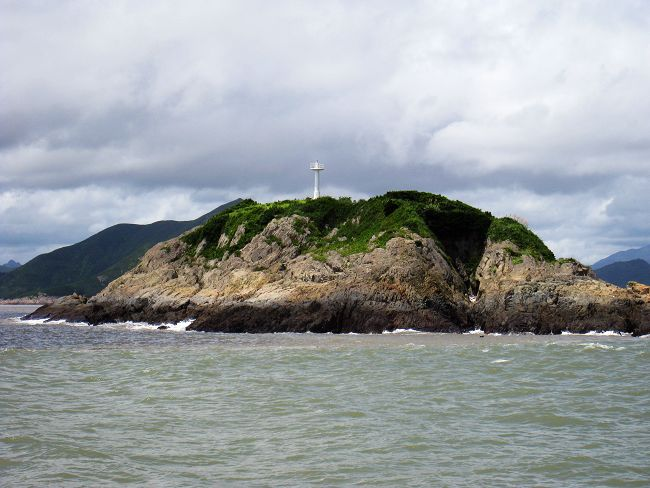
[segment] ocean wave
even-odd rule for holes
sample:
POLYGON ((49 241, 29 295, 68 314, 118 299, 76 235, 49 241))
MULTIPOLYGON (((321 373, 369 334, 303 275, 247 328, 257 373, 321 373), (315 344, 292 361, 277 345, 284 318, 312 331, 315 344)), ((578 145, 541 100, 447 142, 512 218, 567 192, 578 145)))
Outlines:
POLYGON ((561 335, 590 336, 615 336, 619 337, 626 336, 631 336, 631 333, 620 332, 611 330, 609 331, 591 331, 584 333, 576 333, 568 331, 561 331, 561 335))
MULTIPOLYGON (((161 327, 165 327, 169 330, 176 331, 185 331, 188 326, 193 323, 194 319, 187 319, 176 323, 160 323, 156 324, 145 322, 135 322, 131 321, 99 324, 99 326, 117 329, 142 330, 156 330, 161 327)), ((66 325, 76 327, 87 327, 92 326, 86 322, 78 322, 63 320, 48 320, 47 318, 31 319, 22 319, 20 316, 10 319, 14 322, 27 325, 66 325)))
POLYGON ((595 343, 591 342, 592 343, 582 343, 578 345, 584 346, 583 350, 610 350, 621 351, 627 349, 622 346, 616 347, 611 345, 599 343, 595 343))
POLYGON ((386 330, 381 333, 383 334, 399 334, 416 333, 420 333, 420 332, 414 329, 395 329, 392 331, 388 331, 386 330))
POLYGON ((18 324, 25 325, 61 325, 80 326, 85 327, 91 325, 86 322, 72 322, 65 320, 61 319, 57 320, 49 320, 45 318, 37 319, 22 319, 21 317, 11 318, 10 320, 18 324))
POLYGON ((161 327, 166 327, 167 330, 176 331, 185 331, 187 327, 193 323, 195 319, 188 319, 174 323, 164 323, 154 324, 146 322, 137 322, 129 321, 111 324, 105 324, 106 326, 114 328, 126 328, 132 330, 157 330, 161 327))
POLYGON ((18 322, 23 324, 32 325, 39 325, 44 324, 47 320, 46 318, 38 319, 23 319, 20 317, 13 317, 9 319, 9 320, 13 322, 18 322))
POLYGON ((611 331, 604 331, 600 332, 592 331, 586 333, 585 335, 591 336, 589 335, 608 336, 631 336, 631 334, 629 333, 613 331, 609 330, 611 331))
POLYGON ((464 332, 463 335, 474 335, 478 334, 483 335, 484 333, 484 331, 480 329, 475 329, 475 330, 464 332))

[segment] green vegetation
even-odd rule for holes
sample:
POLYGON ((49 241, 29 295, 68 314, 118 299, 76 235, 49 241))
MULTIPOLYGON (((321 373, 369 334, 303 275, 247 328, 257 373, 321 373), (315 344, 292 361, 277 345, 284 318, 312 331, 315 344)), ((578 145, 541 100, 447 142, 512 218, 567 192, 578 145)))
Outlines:
POLYGON ((516 251, 509 247, 505 247, 504 251, 505 250, 511 258, 513 264, 519 264, 523 263, 523 259, 522 254, 521 252, 516 251))
POLYGON ((488 237, 494 242, 510 241, 519 248, 519 256, 524 255, 530 255, 536 259, 551 262, 555 260, 553 253, 535 234, 523 225, 512 218, 505 217, 503 218, 494 218, 489 226, 488 237))
MULTIPOLYGON (((444 196, 414 191, 397 191, 365 200, 353 201, 347 198, 322 197, 316 200, 309 199, 262 203, 245 200, 209 220, 205 225, 188 234, 183 238, 189 246, 188 254, 195 255, 198 248, 200 254, 208 259, 220 259, 227 253, 238 252, 273 219, 294 215, 306 217, 310 220, 297 220, 294 224, 295 232, 308 236, 303 251, 310 253, 317 259, 324 260, 328 251, 336 251, 343 255, 365 252, 371 247, 383 247, 392 237, 408 235, 411 231, 421 236, 436 239, 451 264, 461 271, 468 279, 474 272, 482 255, 488 234, 495 241, 509 240, 521 248, 520 254, 529 254, 539 259, 553 259, 553 255, 533 233, 512 219, 495 219, 492 215, 461 202, 448 199, 444 196), (241 227, 244 232, 236 242, 229 243, 241 227), (220 240, 223 233, 227 239, 225 245, 219 246, 220 240)), ((266 241, 280 243, 269 237, 266 241)))
POLYGON ((0 277, 0 298, 15 298, 36 295, 40 293, 56 296, 66 295, 76 292, 87 295, 95 294, 117 277, 133 268, 145 252, 157 243, 175 237, 184 232, 204 223, 214 215, 240 200, 222 206, 203 216, 191 221, 161 221, 146 225, 120 224, 108 228, 76 244, 58 249, 38 256, 19 268, 0 277))

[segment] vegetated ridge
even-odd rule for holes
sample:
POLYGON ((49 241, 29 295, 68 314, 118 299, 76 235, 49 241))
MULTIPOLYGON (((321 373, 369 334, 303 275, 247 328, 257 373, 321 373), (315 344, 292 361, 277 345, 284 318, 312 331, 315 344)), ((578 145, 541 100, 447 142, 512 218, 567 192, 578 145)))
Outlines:
POLYGON ((562 331, 616 330, 641 334, 650 328, 650 288, 639 285, 623 290, 598 280, 589 268, 571 259, 557 260, 544 243, 525 226, 510 218, 499 218, 461 202, 423 192, 397 191, 363 201, 327 197, 260 204, 247 199, 208 220, 204 225, 150 249, 135 268, 121 276, 94 297, 73 296, 34 312, 33 317, 64 318, 95 323, 123 320, 165 322, 192 319, 191 330, 231 332, 378 332, 403 328, 442 332, 460 332, 480 328, 488 332, 558 333, 562 331))
POLYGON ((188 246, 186 254, 202 256, 209 260, 222 259, 224 255, 239 252, 274 219, 296 215, 308 219, 295 221, 296 232, 308 236, 298 250, 324 262, 328 252, 334 251, 343 256, 366 252, 371 248, 384 247, 389 240, 398 237, 407 237, 412 233, 435 240, 447 259, 466 279, 470 280, 482 256, 488 238, 497 242, 509 240, 518 248, 507 248, 515 260, 521 262, 523 254, 547 261, 554 261, 554 255, 538 237, 523 225, 509 217, 499 218, 461 202, 438 195, 413 191, 395 191, 366 200, 353 201, 346 197, 340 198, 322 197, 318 199, 292 200, 262 204, 249 199, 242 201, 204 224, 181 238, 188 246))
POLYGON ((131 224, 116 224, 76 244, 60 248, 48 253, 39 255, 22 266, 0 277, 0 298, 9 299, 42 295, 61 296, 76 293, 93 296, 111 281, 134 267, 145 252, 157 243, 169 239, 206 222, 216 214, 236 204, 241 200, 237 199, 219 207, 208 213, 192 221, 160 221, 145 225, 131 224))

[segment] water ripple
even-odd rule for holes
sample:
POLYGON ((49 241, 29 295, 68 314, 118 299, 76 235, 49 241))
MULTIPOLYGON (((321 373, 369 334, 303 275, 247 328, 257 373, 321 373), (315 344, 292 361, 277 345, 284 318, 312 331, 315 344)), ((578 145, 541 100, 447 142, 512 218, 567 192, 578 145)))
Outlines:
POLYGON ((571 336, 552 337, 413 334, 355 335, 280 334, 266 335, 190 334, 132 328, 72 327, 61 324, 18 324, 0 319, 0 479, 8 486, 66 485, 71 486, 138 484, 154 486, 537 486, 650 486, 647 453, 650 449, 650 396, 647 374, 650 340, 616 336, 571 336))

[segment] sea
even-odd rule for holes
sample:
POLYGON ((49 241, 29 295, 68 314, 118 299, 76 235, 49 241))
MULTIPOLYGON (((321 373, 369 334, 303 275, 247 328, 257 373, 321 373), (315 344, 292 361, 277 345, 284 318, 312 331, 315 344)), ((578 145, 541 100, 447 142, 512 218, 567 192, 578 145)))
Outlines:
POLYGON ((549 336, 417 333, 409 330, 373 335, 289 334, 229 334, 184 332, 184 323, 162 331, 148 324, 128 323, 98 326, 18 320, 34 306, 0 306, 0 485, 10 487, 50 486, 245 487, 525 487, 649 487, 650 479, 650 338, 606 334, 549 336))

